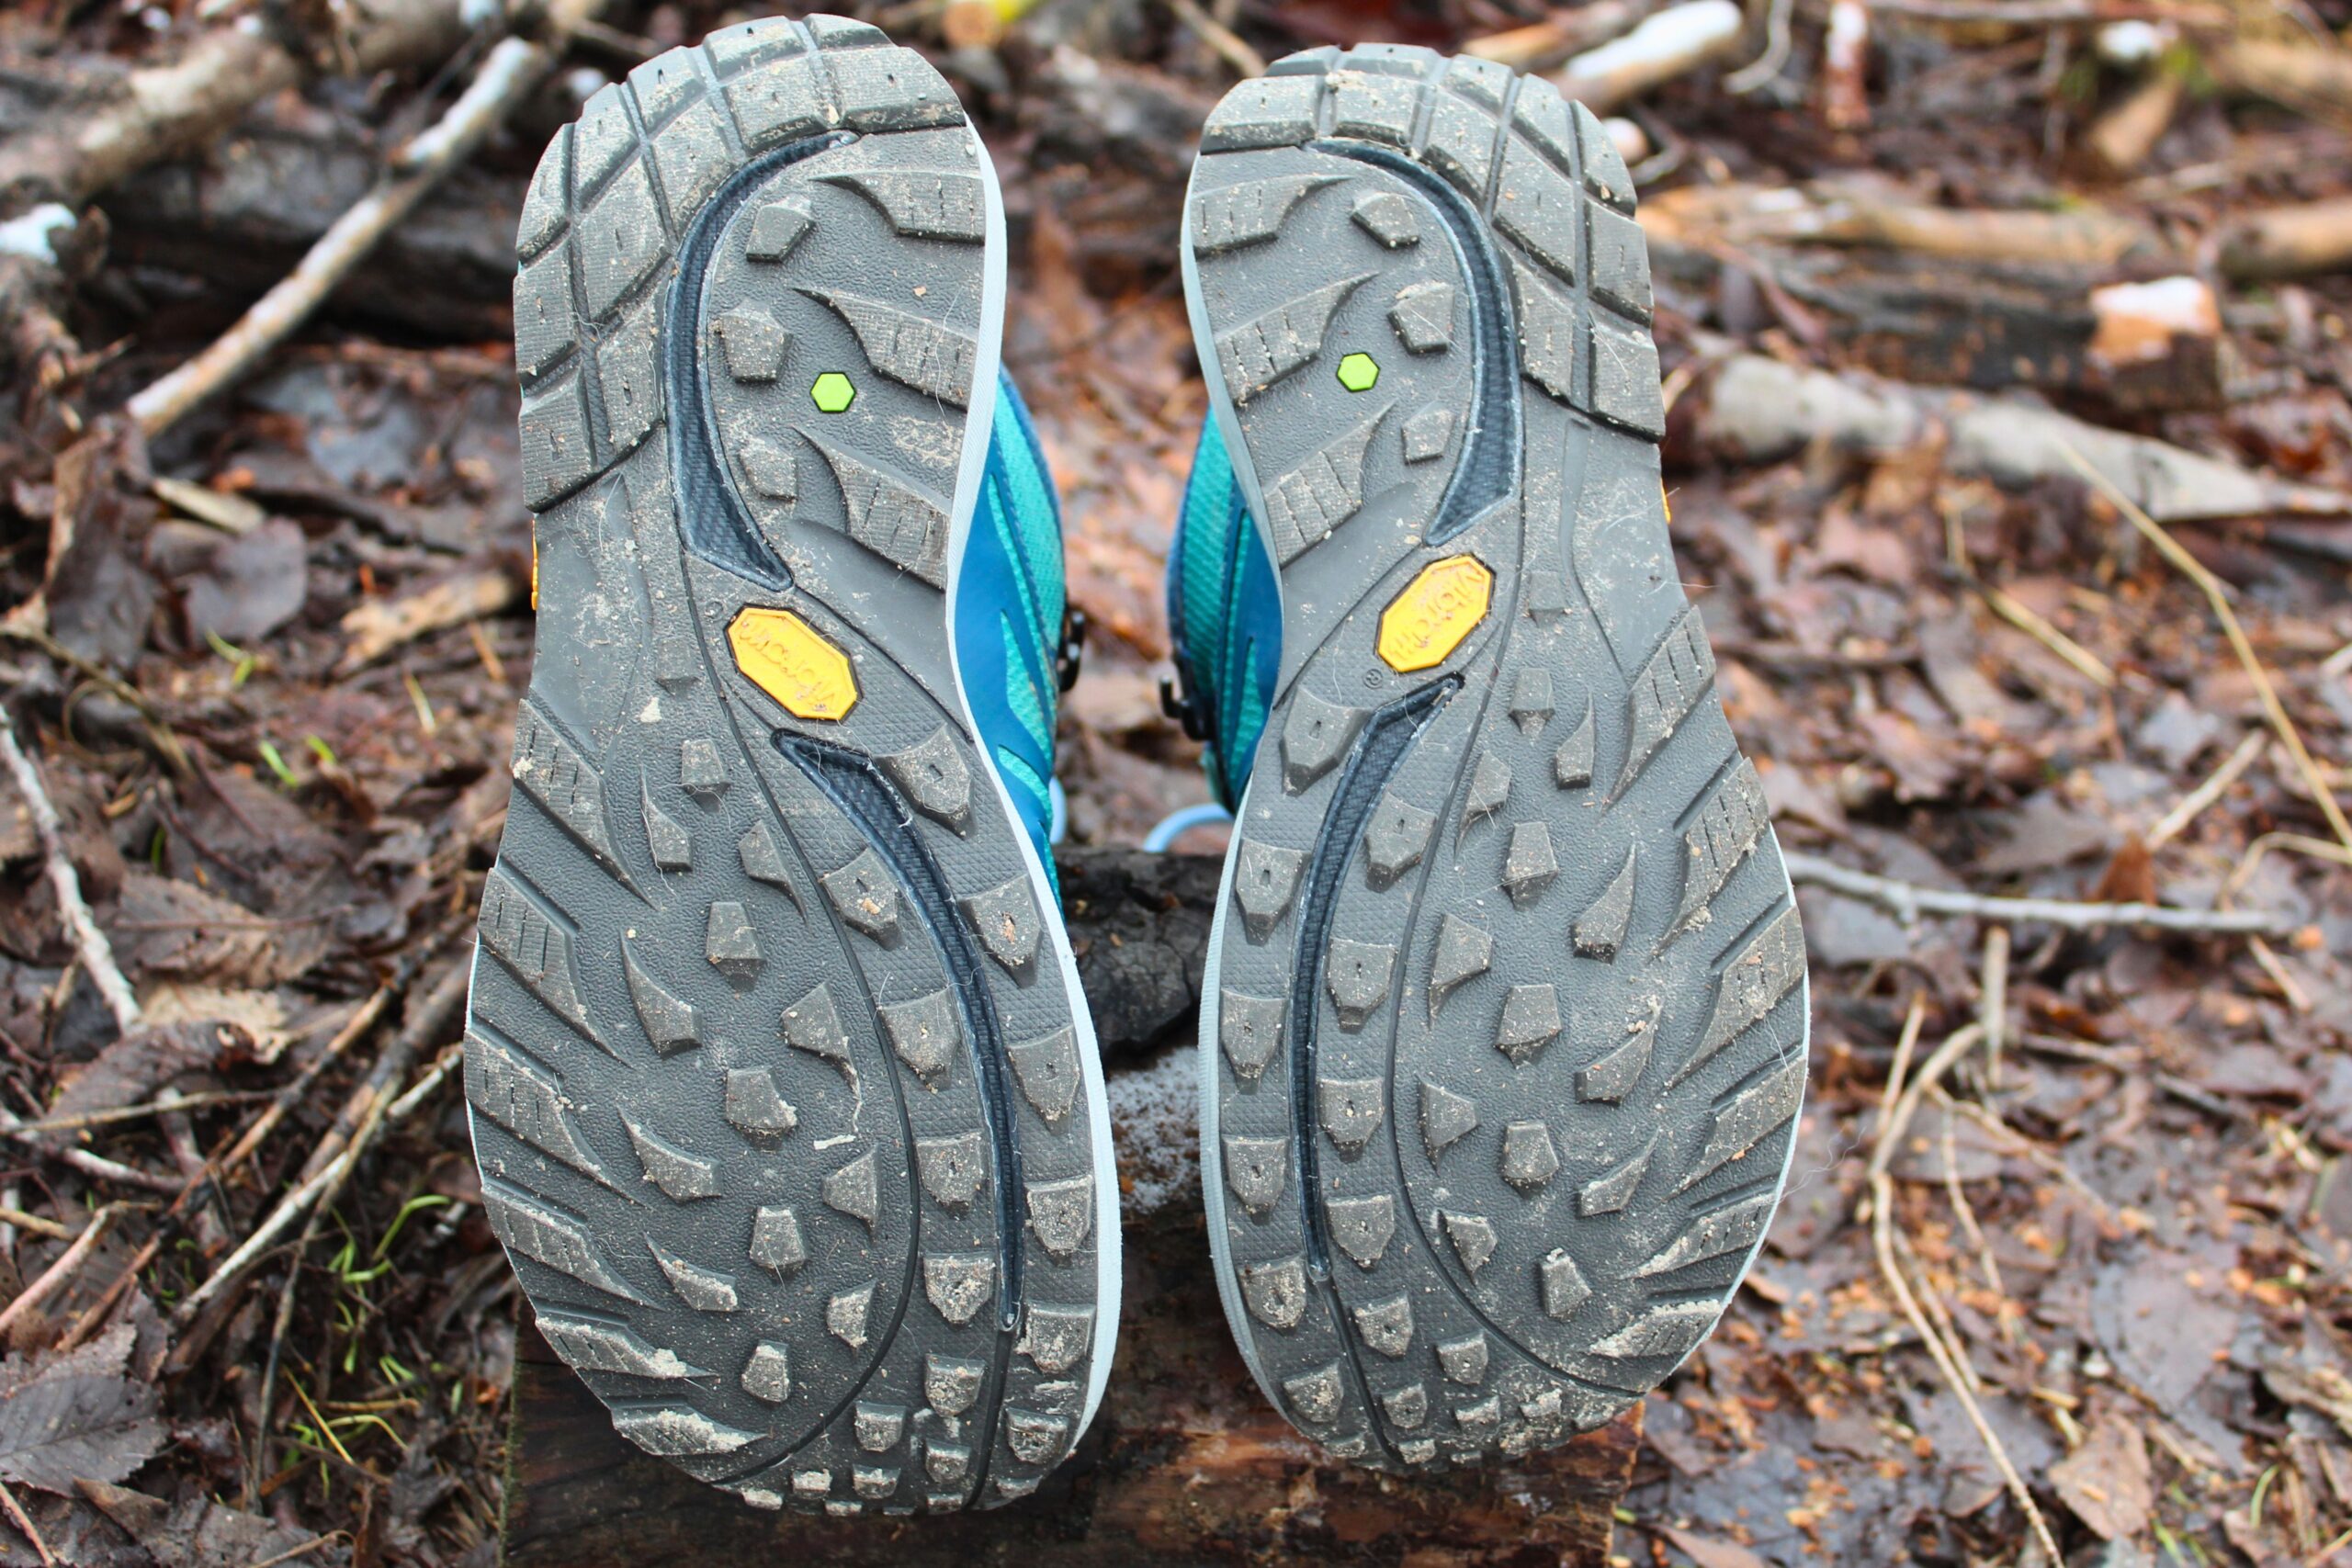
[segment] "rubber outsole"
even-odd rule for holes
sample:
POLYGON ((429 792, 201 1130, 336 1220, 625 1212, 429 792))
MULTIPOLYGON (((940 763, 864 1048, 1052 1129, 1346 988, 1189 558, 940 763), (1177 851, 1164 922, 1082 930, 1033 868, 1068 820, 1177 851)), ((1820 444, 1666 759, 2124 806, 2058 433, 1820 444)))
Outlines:
POLYGON ((931 66, 863 23, 750 22, 657 58, 596 95, 540 163, 521 217, 515 309, 526 489, 537 518, 537 658, 516 726, 510 817, 484 894, 466 1050, 469 1100, 486 1206, 548 1337, 639 1446, 759 1505, 843 1513, 954 1510, 1025 1496, 1069 1450, 1099 1404, 1116 1321, 1118 1232, 1105 1096, 1055 897, 963 701, 950 632, 958 566, 987 457, 1003 306, 1003 219, 991 169, 951 89, 931 66))
POLYGON ((1269 1399, 1333 1454, 1409 1472, 1552 1445, 1607 1420, 1664 1378, 1709 1334, 1763 1236, 1784 1180, 1805 1078, 1807 1006, 1803 936, 1756 771, 1738 752, 1713 685, 1713 658, 1673 566, 1656 443, 1664 426, 1645 250, 1624 168, 1595 118, 1540 80, 1413 48, 1376 46, 1296 55, 1230 93, 1208 120, 1186 208, 1185 285, 1215 412, 1283 586, 1283 671, 1228 857, 1202 1024, 1203 1169, 1218 1280, 1234 1333, 1269 1399))

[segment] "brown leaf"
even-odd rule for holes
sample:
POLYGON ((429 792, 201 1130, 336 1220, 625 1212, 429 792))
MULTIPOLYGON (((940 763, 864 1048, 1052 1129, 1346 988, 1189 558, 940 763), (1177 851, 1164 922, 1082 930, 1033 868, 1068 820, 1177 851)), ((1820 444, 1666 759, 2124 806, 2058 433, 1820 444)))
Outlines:
POLYGON ((136 1336, 132 1325, 124 1322, 72 1352, 11 1356, 0 1363, 0 1477, 66 1496, 81 1480, 119 1481, 137 1470, 163 1447, 167 1432, 156 1415, 157 1394, 153 1385, 122 1375, 136 1336))
POLYGON ((2095 1420, 2082 1447, 2047 1471, 2048 1480, 2062 1500, 2095 1533, 2106 1540, 2132 1538, 2146 1528, 2154 1501, 2153 1477, 2144 1438, 2137 1424, 2120 1415, 2108 1415, 2095 1420))
POLYGON ((1769 1568, 1764 1559, 1746 1547, 1666 1526, 1655 1526, 1655 1531, 1700 1568, 1769 1568))
POLYGON ((250 1042, 235 1025, 207 1021, 145 1027, 118 1039, 73 1076, 47 1114, 51 1119, 79 1117, 141 1102, 164 1085, 192 1069, 215 1065, 231 1050, 250 1051, 250 1042))
MULTIPOLYGON (((103 1482, 85 1479, 78 1484, 84 1496, 153 1556, 160 1568, 238 1568, 253 1562, 273 1561, 311 1540, 311 1535, 281 1527, 268 1519, 216 1503, 196 1491, 173 1506, 147 1495, 103 1482)), ((329 1564, 348 1562, 346 1550, 338 1542, 302 1557, 303 1563, 329 1564)))
POLYGON ((300 976, 323 954, 329 932, 319 920, 275 920, 188 883, 134 869, 126 874, 113 926, 129 968, 147 976, 234 987, 266 988, 300 976))

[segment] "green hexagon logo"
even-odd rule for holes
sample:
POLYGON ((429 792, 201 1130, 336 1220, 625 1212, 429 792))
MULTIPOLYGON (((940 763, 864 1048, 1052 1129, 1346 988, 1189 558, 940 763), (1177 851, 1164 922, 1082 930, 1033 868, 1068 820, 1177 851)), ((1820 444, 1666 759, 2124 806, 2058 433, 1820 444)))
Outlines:
POLYGON ((856 389, 847 376, 839 372, 825 372, 817 378, 811 389, 812 400, 820 411, 829 414, 846 412, 856 400, 856 389))
POLYGON ((1369 354, 1358 352, 1344 355, 1338 367, 1337 376, 1341 385, 1353 394, 1370 390, 1376 385, 1380 373, 1379 367, 1369 354))

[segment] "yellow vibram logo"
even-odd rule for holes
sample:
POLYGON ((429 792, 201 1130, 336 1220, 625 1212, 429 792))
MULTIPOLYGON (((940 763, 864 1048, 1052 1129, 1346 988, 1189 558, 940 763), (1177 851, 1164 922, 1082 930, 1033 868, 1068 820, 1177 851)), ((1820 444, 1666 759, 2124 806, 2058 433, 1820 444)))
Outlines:
POLYGON ((749 606, 739 613, 729 627, 729 646, 741 671, 793 716, 807 720, 837 721, 848 716, 860 695, 848 657, 790 611, 749 606))
POLYGON ((1489 568, 1467 554, 1442 558, 1424 568, 1383 612, 1376 648, 1382 659, 1394 671, 1408 672, 1431 668, 1444 661, 1486 616, 1490 604, 1494 579, 1489 568))

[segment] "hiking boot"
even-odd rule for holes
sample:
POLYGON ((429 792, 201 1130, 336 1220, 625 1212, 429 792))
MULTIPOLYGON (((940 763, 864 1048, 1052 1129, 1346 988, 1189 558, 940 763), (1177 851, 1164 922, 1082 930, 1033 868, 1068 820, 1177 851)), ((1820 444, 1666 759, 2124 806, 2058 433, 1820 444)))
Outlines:
POLYGON ((515 317, 526 491, 537 518, 537 657, 515 727, 513 805, 483 897, 467 1044, 468 1088, 485 1205, 551 1344, 639 1447, 763 1506, 903 1513, 991 1506, 1034 1491, 1093 1416, 1112 1355, 1120 1272, 1107 1104, 1046 848, 1063 592, 1059 514, 1041 455, 999 363, 1005 287, 1003 214, 990 162, 944 80, 867 25, 823 17, 736 25, 650 61, 595 96, 539 164, 521 218, 515 317))
POLYGON ((1212 409, 1170 565, 1180 711, 1206 740, 1213 785, 1238 811, 1210 952, 1202 1028, 1202 1163, 1215 1264, 1230 1325, 1266 1395, 1329 1452, 1388 1470, 1420 1471, 1556 1443, 1610 1419, 1669 1374, 1710 1332, 1765 1234, 1785 1177, 1807 1070, 1804 943, 1756 770, 1739 753, 1713 687, 1714 660, 1672 558, 1657 443, 1665 430, 1644 243, 1625 169, 1596 119, 1539 79, 1410 48, 1301 53, 1231 91, 1208 120, 1186 208, 1183 278, 1212 409))

